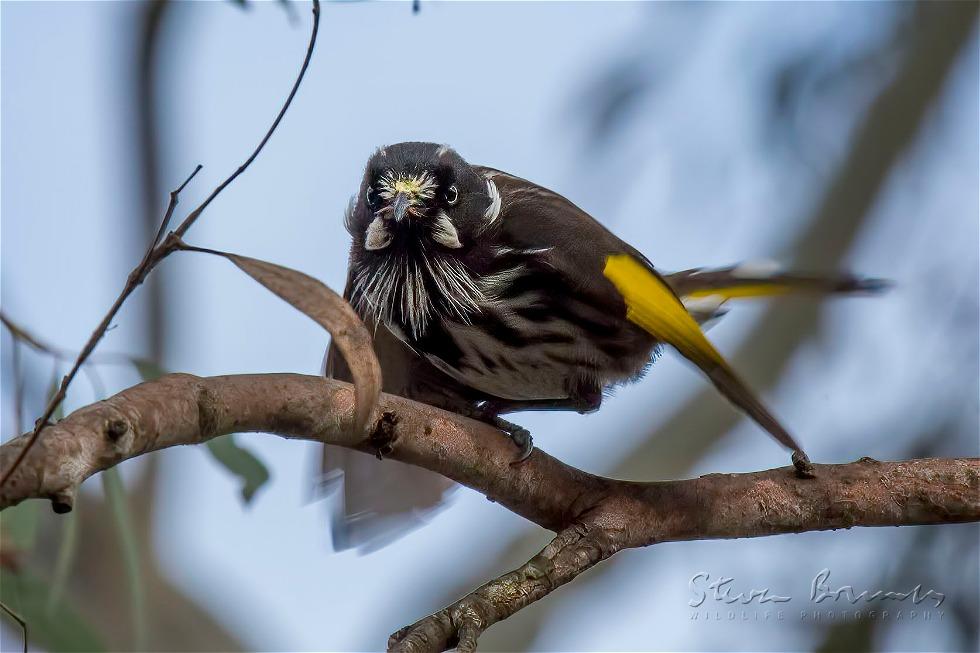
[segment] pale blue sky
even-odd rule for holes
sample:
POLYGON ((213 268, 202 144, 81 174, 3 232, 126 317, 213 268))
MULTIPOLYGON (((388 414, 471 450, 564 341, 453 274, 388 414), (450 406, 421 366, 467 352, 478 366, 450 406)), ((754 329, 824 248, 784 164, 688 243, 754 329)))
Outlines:
MULTIPOLYGON (((341 215, 372 150, 382 143, 423 139, 452 144, 465 158, 533 179, 570 197, 667 269, 726 263, 747 258, 778 258, 842 154, 864 89, 845 89, 839 97, 808 96, 802 115, 819 138, 805 161, 765 146, 764 82, 774 60, 818 47, 844 59, 885 35, 884 9, 873 4, 733 3, 681 7, 640 3, 425 3, 414 17, 405 3, 326 4, 314 62, 289 114, 257 162, 210 207, 186 240, 289 265, 343 288, 348 242, 341 215), (658 77, 657 90, 632 107, 629 127, 612 138, 604 154, 589 153, 585 117, 593 83, 625 56, 658 77)), ((822 337, 802 347, 770 402, 803 439, 813 459, 830 462, 899 456, 915 422, 962 411, 966 430, 976 432, 976 342, 962 343, 961 319, 977 321, 977 62, 975 41, 909 160, 899 167, 847 262, 851 269, 897 280, 898 290, 883 298, 839 301, 826 309, 822 337), (921 401, 922 389, 948 381, 951 374, 969 380, 963 390, 921 401), (897 439, 880 430, 889 423, 910 429, 897 439)), ((388 633, 438 608, 451 589, 487 580, 472 574, 522 532, 546 533, 467 489, 430 524, 371 556, 332 552, 324 507, 311 501, 312 445, 255 435, 241 438, 269 464, 274 480, 247 509, 240 505, 235 483, 200 449, 166 451, 156 537, 159 557, 176 582, 257 650, 362 650, 381 647, 388 633)), ((132 41, 133 6, 123 3, 7 3, 2 7, 2 308, 49 342, 77 349, 103 314, 139 255, 140 201, 129 151, 131 110, 122 77, 132 41)), ((554 610, 534 643, 542 650, 807 648, 820 634, 793 617, 783 623, 699 624, 690 622, 688 578, 702 570, 805 593, 811 576, 824 566, 853 585, 874 584, 890 563, 876 552, 912 538, 915 529, 808 534, 747 541, 673 544, 621 554, 627 560, 595 583, 577 582, 549 599, 554 610)), ((290 26, 280 7, 262 2, 243 12, 225 3, 185 3, 175 8, 170 26, 179 45, 168 61, 163 187, 174 187, 199 162, 205 167, 181 199, 190 208, 247 155, 276 113, 306 49, 307 6, 296 5, 301 24, 290 26)), ((201 374, 274 371, 317 372, 327 338, 318 327, 257 286, 224 260, 181 254, 165 263, 170 322, 167 368, 201 374)), ((650 426, 703 385, 702 379, 668 355, 641 383, 620 390, 597 415, 520 415, 541 447, 571 464, 602 474, 648 435, 650 426)), ((786 464, 786 455, 751 424, 743 423, 699 465, 697 472, 753 470, 786 464)), ((107 351, 141 351, 139 300, 124 311, 102 346, 107 351)), ((723 351, 732 351, 751 331, 759 306, 736 310, 710 334, 723 351)), ((914 624, 889 631, 904 646, 956 646, 942 624, 914 624)), ((135 382, 132 375, 108 372, 110 392, 135 382)), ((80 382, 68 406, 87 404, 92 393, 80 382)), ((949 454, 976 455, 976 444, 956 442, 949 454)), ((520 615, 495 629, 520 626, 520 615)), ((4 435, 14 431, 5 408, 4 435)))

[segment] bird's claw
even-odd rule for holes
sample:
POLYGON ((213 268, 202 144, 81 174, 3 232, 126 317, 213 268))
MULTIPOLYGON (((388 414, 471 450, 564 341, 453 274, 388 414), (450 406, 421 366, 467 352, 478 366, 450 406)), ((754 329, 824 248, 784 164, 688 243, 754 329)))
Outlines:
POLYGON ((793 452, 792 457, 792 461, 798 476, 802 478, 812 478, 816 477, 815 470, 813 465, 806 454, 801 449, 793 452))
POLYGON ((531 454, 534 448, 533 439, 530 433, 527 429, 518 426, 512 431, 506 433, 519 450, 519 454, 511 464, 516 465, 521 463, 527 459, 531 454))
POLYGON ((498 417, 494 421, 496 426, 503 431, 519 450, 518 456, 511 463, 511 465, 518 465, 527 459, 531 454, 534 448, 533 439, 529 430, 516 424, 509 422, 498 417))

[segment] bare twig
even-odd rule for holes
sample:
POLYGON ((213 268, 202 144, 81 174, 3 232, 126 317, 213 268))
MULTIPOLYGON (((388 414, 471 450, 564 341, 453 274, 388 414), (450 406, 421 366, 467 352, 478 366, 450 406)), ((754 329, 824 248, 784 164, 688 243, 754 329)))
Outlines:
POLYGON ((16 342, 21 341, 37 351, 55 356, 60 357, 63 353, 48 345, 39 341, 31 334, 10 319, 7 315, 0 311, 0 324, 7 328, 16 342))
MULTIPOLYGON (((65 361, 73 361, 78 358, 79 352, 56 346, 42 340, 0 310, 0 321, 8 330, 16 341, 26 345, 39 353, 50 357, 56 364, 65 361)), ((100 352, 91 354, 82 364, 82 370, 86 369, 92 365, 121 365, 132 366, 147 359, 120 352, 100 352)))
MULTIPOLYGON (((163 127, 160 118, 159 103, 162 54, 165 50, 164 27, 173 4, 170 0, 151 0, 141 4, 136 20, 139 36, 134 57, 127 58, 128 88, 131 94, 136 120, 132 122, 132 156, 138 163, 141 180, 142 221, 144 238, 149 242, 158 226, 158 202, 162 192, 160 187, 161 149, 163 127)), ((153 275, 144 287, 147 351, 149 358, 159 361, 163 359, 166 324, 164 306, 164 279, 162 275, 153 275)))
MULTIPOLYGON (((111 323, 127 298, 139 285, 157 261, 153 256, 156 245, 156 241, 150 243, 141 261, 130 274, 123 289, 92 334, 73 364, 68 374, 64 376, 56 393, 49 400, 30 437, 29 443, 0 479, 0 488, 5 484, 23 460, 27 453, 37 440, 52 416, 65 398, 68 387, 106 332, 111 323)), ((168 223, 176 207, 179 193, 201 168, 200 164, 181 186, 170 194, 170 201, 160 230, 168 223)))
POLYGON ((14 620, 18 624, 22 631, 23 639, 23 653, 28 653, 28 644, 29 640, 28 635, 28 625, 26 621, 0 600, 0 608, 14 620))
POLYGON ((174 232, 177 237, 182 237, 205 209, 220 193, 248 168, 262 150, 277 128, 296 95, 311 60, 318 32, 320 9, 319 0, 313 0, 313 20, 312 31, 306 54, 297 77, 280 111, 264 136, 255 149, 242 165, 226 179, 193 211, 187 216, 174 232))
MULTIPOLYGON (((176 249, 176 240, 163 240, 177 206, 179 194, 201 169, 199 164, 188 178, 175 190, 170 193, 170 198, 166 212, 158 230, 140 262, 130 274, 123 289, 85 345, 66 376, 62 380, 59 389, 47 404, 30 437, 28 443, 0 478, 0 489, 6 484, 40 436, 51 417, 64 400, 68 387, 102 338, 125 301, 145 279, 152 269, 176 249)), ((282 120, 298 90, 311 60, 318 32, 320 11, 319 0, 313 0, 313 25, 310 39, 305 56, 298 75, 283 105, 272 124, 251 154, 232 174, 216 187, 208 197, 184 219, 175 231, 178 239, 189 229, 213 200, 229 185, 249 167, 264 147, 282 120)))
POLYGON ((12 341, 11 364, 14 383, 13 402, 14 400, 14 410, 15 432, 19 432, 24 428, 23 421, 24 387, 25 383, 22 372, 20 342, 16 334, 12 334, 12 341))
MULTIPOLYGON (((50 429, 0 493, 0 510, 30 498, 49 498, 56 512, 70 511, 80 482, 133 456, 176 445, 199 443, 229 432, 256 431, 335 444, 369 453, 384 448, 388 457, 429 469, 479 491, 518 514, 558 533, 556 539, 530 562, 394 636, 390 644, 397 650, 438 650, 458 644, 465 650, 488 625, 507 617, 621 549, 679 540, 751 537, 850 527, 949 523, 980 520, 980 459, 923 459, 892 463, 865 459, 846 465, 816 465, 817 479, 799 479, 790 467, 746 474, 706 476, 690 480, 646 483, 613 480, 585 473, 536 450, 522 466, 512 467, 512 444, 499 432, 488 425, 399 397, 382 395, 379 409, 382 416, 367 437, 352 432, 355 398, 352 385, 323 378, 291 374, 243 375, 205 378, 175 373, 131 388, 106 400, 80 409, 50 429)), ((0 464, 18 457, 29 442, 29 433, 0 446, 0 464)))

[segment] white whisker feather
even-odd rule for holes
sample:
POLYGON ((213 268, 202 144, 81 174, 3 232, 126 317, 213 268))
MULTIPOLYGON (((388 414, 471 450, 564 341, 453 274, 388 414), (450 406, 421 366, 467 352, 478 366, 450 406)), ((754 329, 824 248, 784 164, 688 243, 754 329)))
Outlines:
POLYGON ((502 207, 500 194, 495 184, 491 178, 487 178, 487 188, 490 199, 490 203, 484 213, 484 217, 487 221, 487 225, 491 224, 499 217, 502 207))

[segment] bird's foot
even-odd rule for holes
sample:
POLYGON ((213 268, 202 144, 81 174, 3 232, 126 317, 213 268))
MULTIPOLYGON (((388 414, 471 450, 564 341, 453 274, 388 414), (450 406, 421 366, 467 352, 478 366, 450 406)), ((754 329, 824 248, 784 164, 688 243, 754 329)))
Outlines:
POLYGON ((806 454, 801 449, 793 452, 792 457, 792 461, 798 476, 802 478, 812 478, 816 477, 815 470, 813 465, 806 454))
POLYGON ((499 417, 495 417, 491 420, 493 425, 503 431, 514 444, 518 447, 519 451, 518 455, 511 464, 515 465, 519 464, 528 458, 531 454, 534 448, 533 439, 530 432, 525 428, 511 422, 505 420, 499 417))

